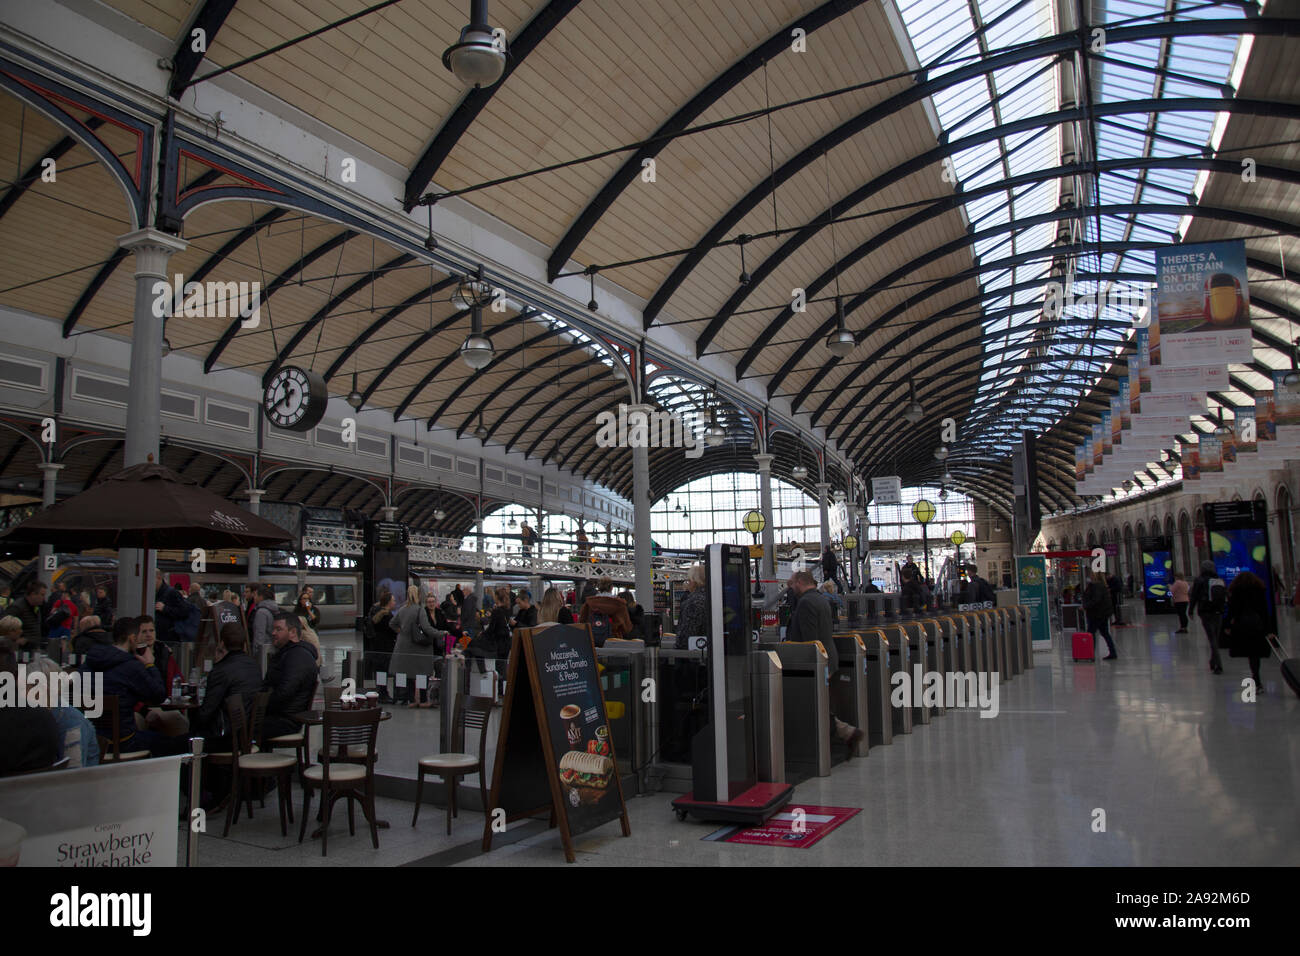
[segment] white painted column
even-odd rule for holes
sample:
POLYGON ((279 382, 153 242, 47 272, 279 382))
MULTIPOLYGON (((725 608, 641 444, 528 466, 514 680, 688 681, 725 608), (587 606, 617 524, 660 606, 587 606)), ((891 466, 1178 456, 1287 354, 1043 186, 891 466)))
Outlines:
MULTIPOLYGON (((762 577, 769 582, 775 578, 775 554, 774 513, 772 505, 771 478, 771 465, 775 456, 769 453, 757 453, 754 457, 759 469, 760 499, 760 509, 766 520, 761 535, 763 554, 761 565, 762 577)), ((766 594, 774 589, 773 584, 764 584, 763 589, 766 594)))
POLYGON ((815 484, 818 495, 818 501, 820 525, 820 543, 823 550, 830 545, 829 500, 830 483, 823 481, 815 484))
MULTIPOLYGON (((61 464, 51 463, 45 463, 40 466, 43 475, 42 492, 43 508, 49 508, 55 503, 57 475, 65 466, 61 464)), ((50 586, 53 579, 53 570, 47 567, 48 559, 53 553, 53 547, 49 544, 40 544, 39 548, 38 571, 39 580, 50 586)))
MULTIPOLYGON (((134 253, 135 294, 124 445, 124 466, 144 463, 151 455, 155 462, 159 461, 162 346, 164 331, 163 309, 155 310, 154 283, 168 281, 167 265, 171 256, 188 248, 188 243, 177 237, 149 227, 119 237, 119 246, 134 253)), ((117 605, 119 614, 139 615, 146 604, 146 597, 152 590, 154 561, 151 554, 146 561, 140 549, 124 548, 119 550, 117 605)))
MULTIPOLYGON (((653 610, 654 606, 651 525, 650 484, 648 446, 643 442, 632 448, 633 460, 633 494, 634 516, 633 528, 636 596, 643 609, 653 610)), ((640 413, 645 416, 648 423, 655 409, 653 405, 645 404, 628 405, 627 412, 630 421, 632 414, 640 413)), ((612 526, 609 530, 609 541, 613 540, 612 526)))
MULTIPOLYGON (((258 583, 260 573, 260 548, 250 547, 247 551, 247 568, 246 579, 248 583, 258 583)), ((261 498, 265 493, 265 489, 249 489, 248 494, 248 510, 256 515, 260 515, 260 504, 261 498)))

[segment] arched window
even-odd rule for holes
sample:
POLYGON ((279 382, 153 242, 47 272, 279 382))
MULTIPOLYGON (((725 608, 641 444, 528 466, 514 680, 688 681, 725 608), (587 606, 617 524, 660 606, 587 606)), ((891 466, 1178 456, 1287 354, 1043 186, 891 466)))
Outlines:
MULTIPOLYGON (((758 475, 754 473, 722 473, 697 478, 675 489, 651 506, 652 539, 661 547, 676 550, 699 550, 711 543, 754 544, 754 537, 742 527, 743 516, 750 510, 761 510, 758 475)), ((793 542, 818 547, 820 542, 820 514, 817 500, 797 487, 774 476, 771 480, 774 540, 779 547, 793 542)), ((845 503, 835 502, 828 508, 832 540, 841 540, 849 524, 845 503)))

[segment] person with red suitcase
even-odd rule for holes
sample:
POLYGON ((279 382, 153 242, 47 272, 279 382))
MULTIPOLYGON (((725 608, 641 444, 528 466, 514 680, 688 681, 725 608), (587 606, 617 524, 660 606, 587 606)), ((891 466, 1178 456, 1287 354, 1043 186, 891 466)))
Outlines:
POLYGON ((1114 609, 1108 584, 1104 572, 1092 572, 1091 579, 1083 592, 1082 603, 1086 618, 1088 631, 1094 636, 1099 632, 1107 644, 1109 653, 1103 660, 1114 660, 1118 657, 1109 629, 1109 621, 1114 609))

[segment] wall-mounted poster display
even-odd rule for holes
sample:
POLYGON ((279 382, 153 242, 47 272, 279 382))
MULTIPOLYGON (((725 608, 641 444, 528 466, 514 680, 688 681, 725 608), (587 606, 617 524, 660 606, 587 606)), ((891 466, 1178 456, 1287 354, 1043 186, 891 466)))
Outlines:
POLYGON ((1170 614, 1174 613, 1169 587, 1172 582, 1172 539, 1164 536, 1153 536, 1140 539, 1141 556, 1143 573, 1142 580, 1146 614, 1170 614))
POLYGON ((1157 277, 1157 308, 1153 328, 1158 324, 1160 358, 1152 363, 1174 368, 1249 363, 1253 360, 1249 294, 1244 241, 1234 241, 1181 245, 1157 249, 1155 253, 1157 277))

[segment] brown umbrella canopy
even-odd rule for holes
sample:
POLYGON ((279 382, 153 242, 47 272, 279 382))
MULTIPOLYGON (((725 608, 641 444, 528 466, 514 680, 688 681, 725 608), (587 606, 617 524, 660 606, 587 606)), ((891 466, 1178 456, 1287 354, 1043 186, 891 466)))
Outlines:
POLYGON ((156 549, 226 548, 268 547, 291 540, 291 533, 180 476, 159 464, 150 462, 126 468, 77 495, 51 507, 10 529, 3 537, 5 541, 49 544, 66 551, 129 547, 156 549))

